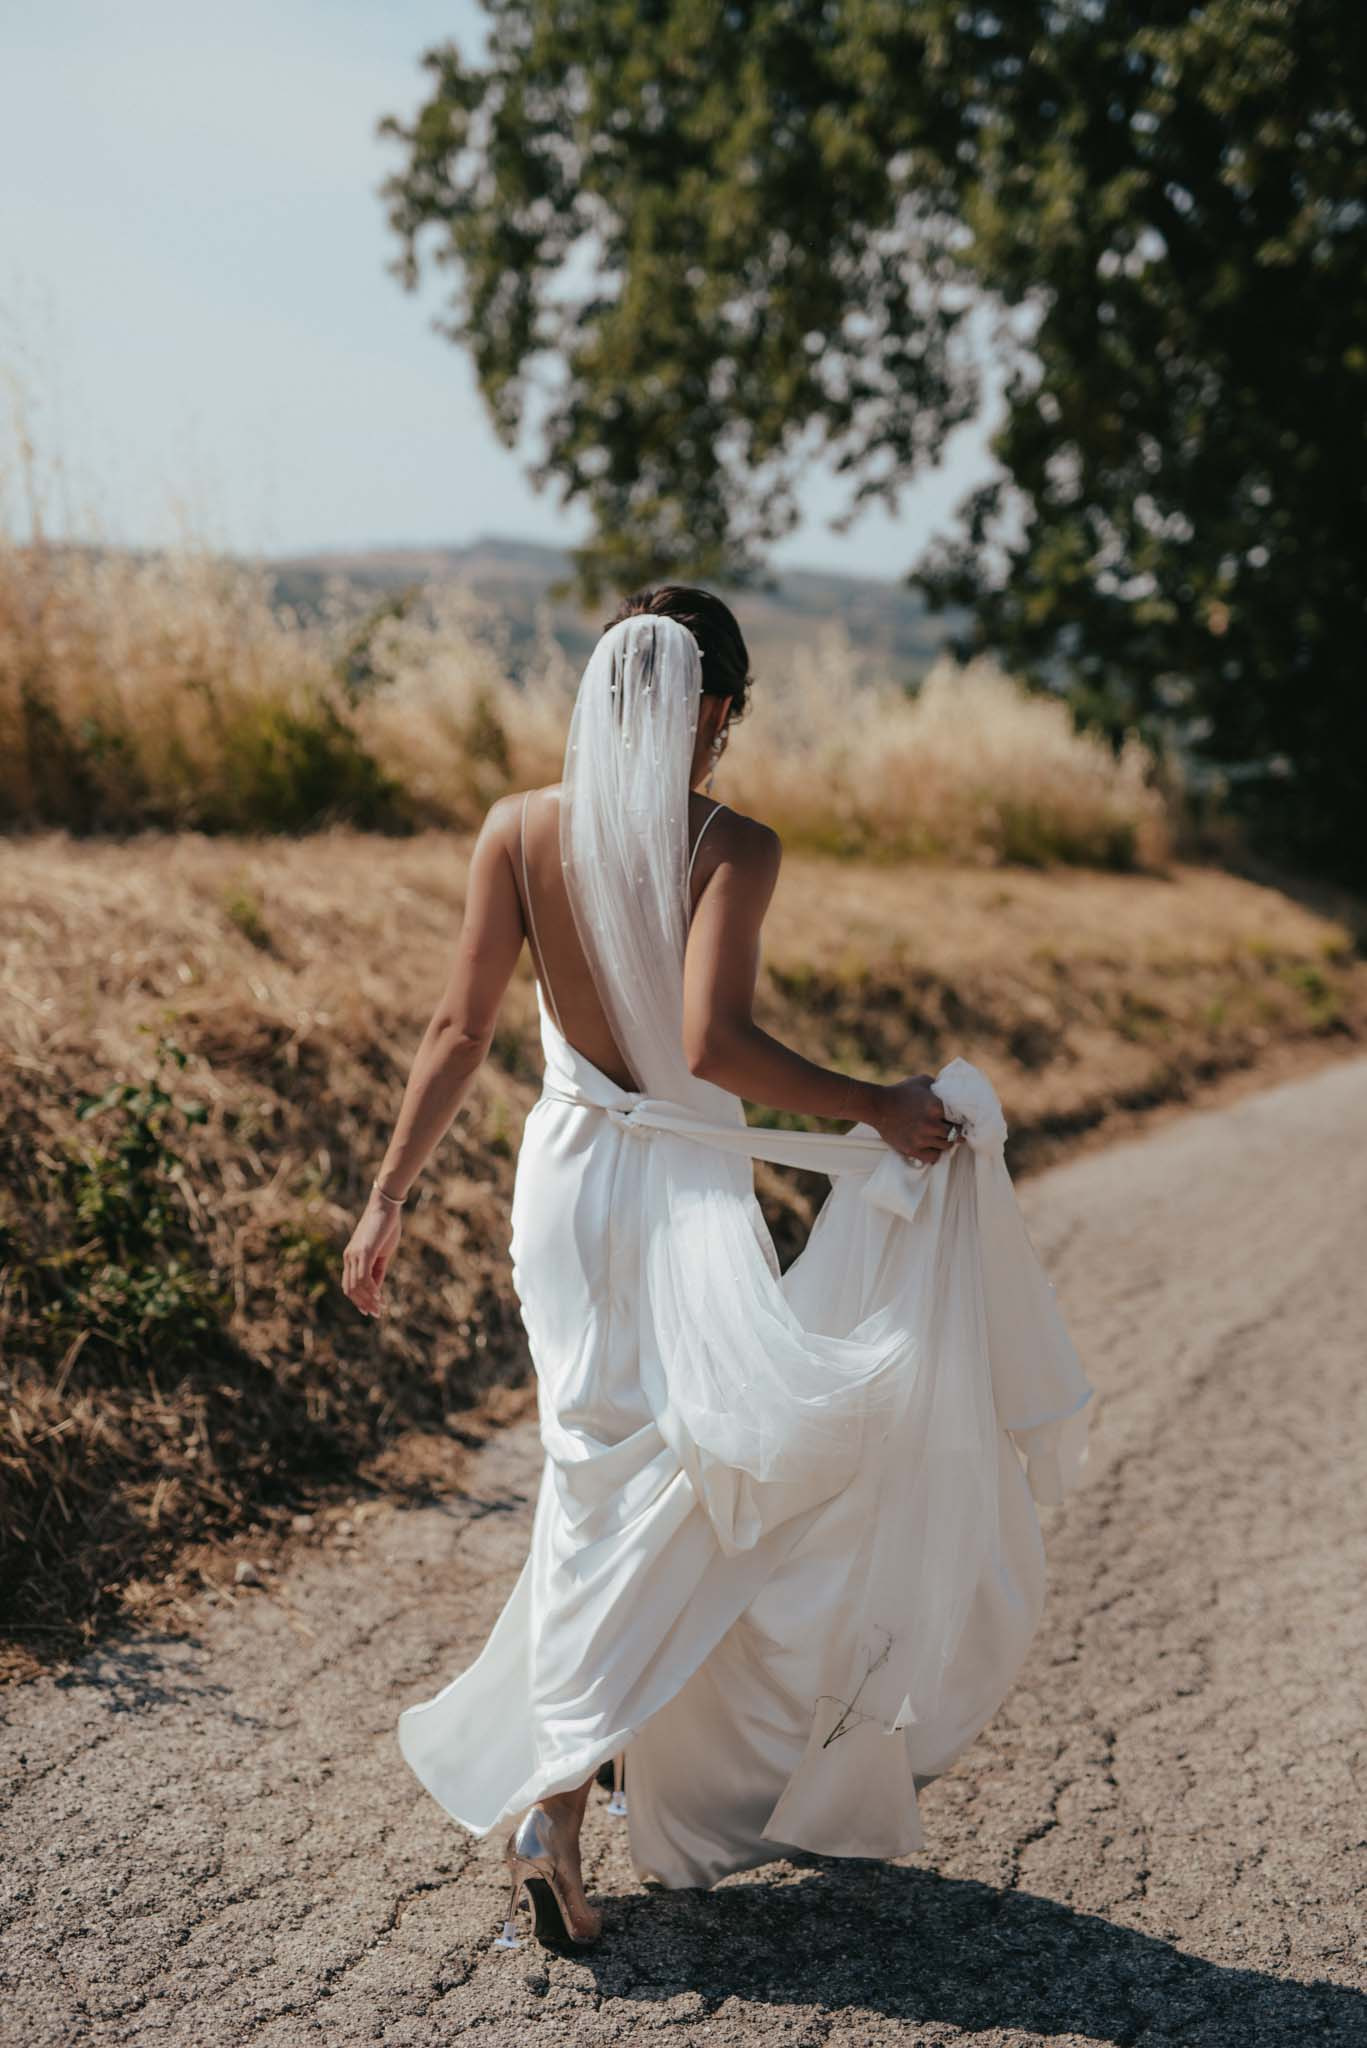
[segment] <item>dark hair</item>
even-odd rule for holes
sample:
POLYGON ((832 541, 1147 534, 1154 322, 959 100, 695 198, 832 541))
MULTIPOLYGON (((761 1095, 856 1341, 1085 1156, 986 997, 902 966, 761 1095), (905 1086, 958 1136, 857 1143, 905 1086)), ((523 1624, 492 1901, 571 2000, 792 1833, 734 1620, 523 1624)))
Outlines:
POLYGON ((705 694, 732 697, 731 719, 736 719, 744 713, 751 680, 747 647, 734 615, 721 599, 698 587, 667 585, 639 591, 624 599, 613 619, 602 629, 606 632, 626 618, 642 614, 669 616, 691 631, 702 653, 702 687, 705 694))

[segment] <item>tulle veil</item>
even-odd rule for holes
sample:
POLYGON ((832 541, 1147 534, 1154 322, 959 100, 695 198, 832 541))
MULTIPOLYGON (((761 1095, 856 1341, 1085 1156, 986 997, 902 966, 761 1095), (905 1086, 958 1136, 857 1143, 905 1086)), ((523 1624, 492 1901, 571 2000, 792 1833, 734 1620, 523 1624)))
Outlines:
MULTIPOLYGON (((904 1737, 914 1769, 932 1774, 965 1733, 954 1673, 976 1594, 996 1552, 1003 1450, 1040 1500, 1061 1498, 1081 1476, 1089 1386, 1020 1219, 1001 1157, 1006 1124, 986 1076, 953 1060, 935 1084, 970 1139, 930 1170, 893 1154, 866 1125, 841 1138, 749 1131, 739 1098, 689 1072, 681 1032, 688 923, 689 780, 703 679, 699 644, 678 620, 646 613, 623 620, 600 638, 581 677, 568 733, 560 811, 560 853, 576 928, 616 1041, 639 1086, 639 1112, 630 1119, 647 1148, 640 1281, 642 1379, 662 1434, 678 1455, 725 1551, 742 1552, 785 1521, 796 1533, 854 1491, 861 1504, 858 1545, 838 1610, 825 1618, 831 1649, 825 1691, 812 1705, 815 1760, 857 1722, 904 1737), (752 1157, 794 1158, 832 1173, 832 1187, 803 1252, 783 1275, 754 1195, 752 1157)), ((787 1814, 784 1839, 803 1841, 803 1814, 787 1814)))

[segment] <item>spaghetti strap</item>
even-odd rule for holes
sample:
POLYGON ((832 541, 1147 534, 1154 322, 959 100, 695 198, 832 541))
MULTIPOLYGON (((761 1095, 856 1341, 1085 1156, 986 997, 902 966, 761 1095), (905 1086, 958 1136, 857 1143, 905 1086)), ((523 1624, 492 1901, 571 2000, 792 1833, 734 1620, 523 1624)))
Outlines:
POLYGON ((698 849, 704 835, 721 810, 727 807, 719 801, 703 822, 694 840, 686 876, 686 886, 690 885, 692 872, 698 849))
POLYGON ((565 1036, 537 934, 527 867, 525 837, 527 805, 531 791, 526 791, 523 797, 520 819, 520 853, 524 901, 527 915, 530 942, 538 979, 548 1000, 556 1027, 562 1038, 565 1036))

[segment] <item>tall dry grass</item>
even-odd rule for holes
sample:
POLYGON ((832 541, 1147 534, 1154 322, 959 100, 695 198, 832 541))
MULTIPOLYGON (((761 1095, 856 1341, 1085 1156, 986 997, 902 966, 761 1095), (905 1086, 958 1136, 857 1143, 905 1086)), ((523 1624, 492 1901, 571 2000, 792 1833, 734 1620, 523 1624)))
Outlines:
POLYGON ((923 857, 980 863, 1071 864, 1122 869, 1160 867, 1171 851, 1168 811, 1153 777, 1151 755, 1136 738, 1117 752, 1098 734, 1078 731, 1064 702, 1028 692, 991 661, 936 663, 914 696, 885 681, 836 629, 796 652, 788 675, 763 680, 724 760, 727 799, 763 817, 796 847, 873 859, 923 857))
MULTIPOLYGON (((0 543, 0 824, 118 832, 157 828, 218 832, 299 831, 338 822, 391 831, 438 825, 469 829, 504 791, 557 779, 575 678, 547 631, 527 672, 514 679, 496 615, 465 589, 441 587, 367 613, 340 587, 324 620, 308 622, 273 605, 269 575, 195 551, 151 557, 0 543)), ((834 630, 795 648, 785 673, 761 675, 718 777, 719 794, 775 825, 792 846, 861 856, 1145 868, 1160 865, 1169 853, 1169 818, 1138 741, 1120 750, 1075 729, 1065 705, 1026 692, 993 666, 940 664, 911 698, 834 630)))
POLYGON ((201 553, 142 558, 34 546, 0 548, 0 818, 9 825, 60 824, 79 832, 134 829, 297 830, 333 815, 376 826, 402 823, 403 803, 355 731, 343 687, 332 672, 326 635, 303 629, 272 609, 266 578, 201 553))

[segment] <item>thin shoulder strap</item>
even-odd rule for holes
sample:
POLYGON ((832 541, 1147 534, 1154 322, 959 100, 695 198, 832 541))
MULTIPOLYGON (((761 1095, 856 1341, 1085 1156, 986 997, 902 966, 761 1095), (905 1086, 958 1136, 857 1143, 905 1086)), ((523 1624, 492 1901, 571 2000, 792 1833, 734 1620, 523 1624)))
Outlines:
POLYGON ((705 819, 694 840, 686 877, 686 886, 691 884, 691 876, 698 849, 705 834, 720 811, 727 807, 719 801, 705 819))
POLYGON ((525 835, 527 806, 531 791, 524 792, 520 820, 520 854, 524 897, 529 927, 529 933, 536 971, 550 1005, 557 1030, 564 1036, 556 1003, 547 972, 537 932, 527 867, 525 835))

